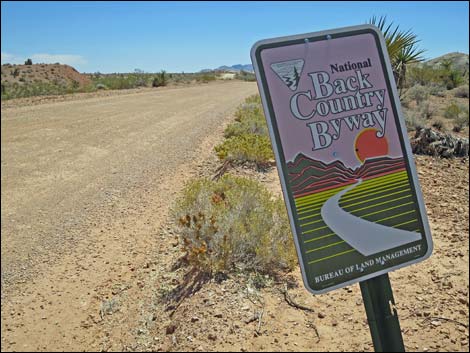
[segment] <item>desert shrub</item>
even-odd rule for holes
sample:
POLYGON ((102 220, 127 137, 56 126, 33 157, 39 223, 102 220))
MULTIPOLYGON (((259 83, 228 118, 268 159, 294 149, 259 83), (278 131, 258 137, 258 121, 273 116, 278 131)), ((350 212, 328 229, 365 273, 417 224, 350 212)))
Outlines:
POLYGON ((433 127, 440 131, 444 131, 443 130, 445 126, 445 124, 441 119, 437 119, 433 121, 432 126, 433 127))
POLYGON ((404 114, 405 122, 408 131, 420 130, 421 129, 425 127, 425 120, 417 115, 415 111, 409 111, 404 114))
POLYGON ((464 80, 460 72, 456 70, 450 70, 444 73, 444 81, 448 90, 456 88, 464 82, 464 80))
POLYGON ((249 104, 251 103, 255 103, 261 105, 261 99, 260 95, 256 94, 250 96, 245 99, 245 103, 249 104))
POLYGON ((454 117, 454 124, 453 131, 458 132, 460 132, 464 127, 469 126, 469 109, 467 108, 462 108, 461 112, 459 114, 455 119, 454 117))
POLYGON ((444 117, 448 119, 454 119, 458 118, 460 114, 464 112, 464 108, 460 105, 459 105, 454 102, 453 102, 445 108, 444 113, 444 117))
POLYGON ((239 163, 250 162, 255 163, 258 168, 263 168, 268 166, 271 164, 274 157, 269 137, 260 135, 248 134, 242 134, 225 139, 223 142, 215 147, 216 155, 222 160, 239 163))
POLYGON ((238 107, 235 113, 235 122, 229 125, 225 130, 224 134, 226 138, 243 134, 268 135, 267 127, 264 115, 260 104, 252 102, 253 98, 250 97, 246 99, 251 103, 244 103, 238 107))
POLYGON ((468 85, 464 85, 454 89, 453 92, 454 97, 461 98, 469 98, 469 87, 468 85))
POLYGON ((18 68, 15 68, 12 73, 12 76, 16 78, 17 77, 18 77, 20 73, 18 68))
POLYGON ((96 84, 96 89, 99 90, 104 90, 108 89, 107 86, 101 83, 97 83, 99 84, 96 84))
POLYGON ((408 98, 412 100, 415 100, 417 104, 419 104, 423 101, 429 98, 429 90, 425 87, 420 85, 416 85, 408 89, 407 93, 406 93, 408 98))
POLYGON ((249 119, 260 116, 263 114, 261 105, 257 103, 251 102, 245 102, 238 107, 235 113, 235 119, 236 121, 240 121, 244 118, 245 119, 249 119))
POLYGON ((445 97, 445 93, 446 87, 439 84, 432 84, 429 86, 429 93, 434 96, 441 97, 445 97))
POLYGON ((179 224, 179 236, 187 262, 200 270, 212 273, 245 270, 251 270, 263 273, 270 273, 277 270, 292 270, 296 262, 295 251, 284 204, 281 199, 275 197, 263 186, 254 180, 226 175, 216 182, 206 179, 200 179, 193 181, 187 185, 172 211, 175 219, 179 224))
POLYGON ((216 76, 215 73, 211 72, 212 73, 205 73, 196 77, 196 81, 198 82, 207 83, 211 81, 215 81, 216 80, 216 76))
POLYGON ((426 102, 422 102, 418 105, 418 109, 417 113, 419 117, 426 120, 431 118, 434 113, 434 109, 432 109, 429 102, 427 100, 426 102))
POLYGON ((33 64, 31 59, 29 58, 25 61, 25 65, 32 65, 33 64))
POLYGON ((224 137, 228 138, 245 134, 249 134, 262 135, 267 136, 268 134, 266 122, 263 116, 256 116, 250 119, 243 118, 238 121, 236 121, 228 126, 227 127, 224 132, 224 137))
POLYGON ((157 87, 166 86, 168 82, 167 76, 165 71, 163 69, 161 72, 156 75, 156 77, 154 77, 152 83, 152 87, 157 87))
POLYGON ((241 71, 235 75, 235 78, 240 80, 252 82, 252 81, 256 81, 256 77, 254 73, 247 72, 242 70, 243 71, 241 71))
POLYGON ((407 76, 407 82, 410 86, 417 85, 427 86, 441 81, 441 74, 440 70, 434 68, 428 65, 424 64, 425 65, 418 65, 412 66, 408 69, 407 76))

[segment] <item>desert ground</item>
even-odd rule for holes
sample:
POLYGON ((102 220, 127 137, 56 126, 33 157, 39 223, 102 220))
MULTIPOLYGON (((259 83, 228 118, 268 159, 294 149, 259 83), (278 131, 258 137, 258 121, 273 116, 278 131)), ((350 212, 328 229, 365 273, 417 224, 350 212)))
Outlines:
MULTIPOLYGON (((256 83, 230 81, 185 87, 83 95, 62 100, 47 99, 18 104, 11 101, 2 106, 1 130, 2 242, 2 351, 123 351, 373 351, 359 287, 355 285, 314 297, 304 290, 298 270, 276 277, 232 275, 195 284, 177 303, 162 299, 168 293, 184 283, 187 269, 174 266, 182 253, 175 241, 176 231, 168 212, 185 183, 192 177, 212 176, 220 165, 212 149, 223 137, 223 129, 233 118, 232 114, 245 97, 257 93, 256 83)), ((415 156, 434 241, 434 255, 424 262, 390 273, 406 348, 410 351, 468 351, 469 264, 468 237, 469 161, 461 158, 447 160, 428 156, 415 156)), ((276 168, 259 173, 247 167, 237 167, 227 172, 257 179, 277 195, 281 192, 276 168)))

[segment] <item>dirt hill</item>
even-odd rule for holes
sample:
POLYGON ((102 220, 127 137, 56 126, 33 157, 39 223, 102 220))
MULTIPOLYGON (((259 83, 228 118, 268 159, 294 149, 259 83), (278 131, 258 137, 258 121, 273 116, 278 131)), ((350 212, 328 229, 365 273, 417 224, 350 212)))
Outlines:
POLYGON ((71 66, 59 64, 46 64, 16 65, 6 64, 1 66, 1 80, 2 84, 12 84, 16 83, 20 85, 27 85, 33 83, 51 83, 62 86, 83 87, 92 82, 87 76, 80 73, 71 66))

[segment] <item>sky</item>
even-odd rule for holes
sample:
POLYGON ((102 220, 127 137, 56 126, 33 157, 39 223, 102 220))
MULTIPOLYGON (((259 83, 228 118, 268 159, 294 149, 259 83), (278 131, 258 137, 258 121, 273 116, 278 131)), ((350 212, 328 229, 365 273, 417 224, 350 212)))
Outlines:
POLYGON ((425 58, 433 58, 451 52, 469 53, 469 2, 374 2, 148 2, 27 2, 1 1, 1 63, 23 63, 27 57, 38 63, 53 63, 58 62, 71 65, 81 72, 131 72, 138 68, 150 73, 164 70, 171 72, 191 72, 227 65, 252 63, 249 54, 252 44, 261 39, 311 32, 366 23, 371 17, 384 15, 403 29, 412 29, 421 41, 420 47, 426 49, 425 58))

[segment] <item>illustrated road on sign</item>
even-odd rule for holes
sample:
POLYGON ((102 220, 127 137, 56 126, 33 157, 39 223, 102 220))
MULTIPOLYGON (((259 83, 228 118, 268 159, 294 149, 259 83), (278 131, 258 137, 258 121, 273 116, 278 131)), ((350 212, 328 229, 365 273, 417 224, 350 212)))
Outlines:
POLYGON ((253 46, 251 54, 267 120, 305 285, 312 293, 321 293, 373 277, 423 260, 432 254, 432 242, 428 222, 395 86, 393 75, 382 33, 373 25, 364 25, 336 30, 263 40, 253 46))

